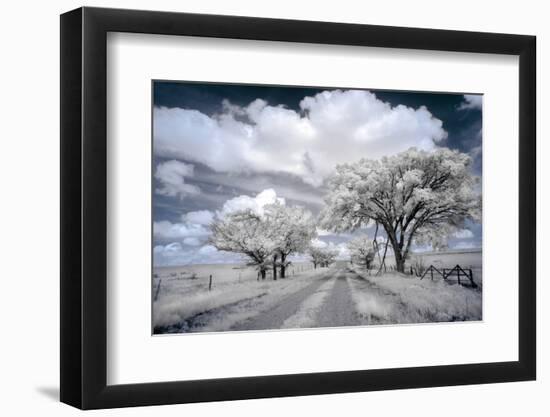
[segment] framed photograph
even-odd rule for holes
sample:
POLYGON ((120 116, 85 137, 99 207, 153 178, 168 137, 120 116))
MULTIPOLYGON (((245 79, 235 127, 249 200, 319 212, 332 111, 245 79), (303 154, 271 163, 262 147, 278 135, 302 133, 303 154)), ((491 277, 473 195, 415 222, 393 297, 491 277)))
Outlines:
POLYGON ((536 375, 535 37, 530 36, 241 17, 91 8, 81 8, 61 15, 61 401, 85 409, 534 380, 536 375))

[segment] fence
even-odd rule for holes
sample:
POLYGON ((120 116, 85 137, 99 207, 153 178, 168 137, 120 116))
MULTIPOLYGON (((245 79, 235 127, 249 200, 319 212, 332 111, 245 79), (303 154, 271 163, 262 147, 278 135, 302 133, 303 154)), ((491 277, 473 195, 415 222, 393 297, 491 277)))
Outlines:
POLYGON ((434 278, 434 274, 441 276, 444 280, 448 280, 456 275, 457 280, 458 284, 471 286, 471 287, 476 289, 477 285, 473 279, 473 274, 471 268, 462 268, 458 263, 455 267, 451 268, 443 268, 440 270, 431 264, 420 276, 416 268, 410 267, 410 274, 418 277, 422 280, 429 273, 432 281, 434 278), (468 280, 460 279, 463 277, 468 280))

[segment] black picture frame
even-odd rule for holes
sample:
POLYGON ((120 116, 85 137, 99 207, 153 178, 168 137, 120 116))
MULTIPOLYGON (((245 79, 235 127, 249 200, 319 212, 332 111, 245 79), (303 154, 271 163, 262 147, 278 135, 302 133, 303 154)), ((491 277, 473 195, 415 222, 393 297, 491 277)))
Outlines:
POLYGON ((534 380, 536 376, 536 229, 536 38, 532 36, 273 19, 95 8, 84 7, 61 15, 61 341, 61 401, 81 409, 90 409, 290 396, 534 380), (107 368, 107 179, 106 42, 108 32, 121 32, 277 41, 514 55, 519 56, 519 294, 519 361, 506 362, 263 376, 108 386, 106 382, 107 368))

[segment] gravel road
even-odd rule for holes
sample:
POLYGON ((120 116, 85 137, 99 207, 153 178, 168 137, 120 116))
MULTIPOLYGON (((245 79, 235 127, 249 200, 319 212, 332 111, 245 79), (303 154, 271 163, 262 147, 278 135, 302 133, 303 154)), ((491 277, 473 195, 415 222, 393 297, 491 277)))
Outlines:
POLYGON ((356 274, 342 267, 332 269, 326 273, 326 277, 316 281, 302 289, 288 296, 273 308, 263 312, 248 320, 234 325, 231 330, 251 330, 274 329, 282 328, 286 320, 296 314, 302 307, 305 301, 310 297, 327 281, 336 280, 330 292, 323 301, 316 316, 316 322, 309 327, 330 327, 349 326, 361 324, 351 297, 351 290, 347 281, 346 276, 355 276, 356 274))
POLYGON ((331 327, 348 326, 361 324, 359 321, 358 316, 355 310, 353 301, 351 297, 351 290, 347 281, 346 276, 353 273, 340 270, 334 276, 335 281, 332 291, 326 299, 321 308, 318 315, 317 327, 331 327))
POLYGON ((277 329, 281 328, 286 319, 297 313, 303 301, 313 294, 321 285, 332 278, 332 274, 327 274, 327 277, 315 281, 311 284, 300 290, 283 298, 275 307, 263 312, 248 320, 234 325, 231 330, 254 330, 277 329))

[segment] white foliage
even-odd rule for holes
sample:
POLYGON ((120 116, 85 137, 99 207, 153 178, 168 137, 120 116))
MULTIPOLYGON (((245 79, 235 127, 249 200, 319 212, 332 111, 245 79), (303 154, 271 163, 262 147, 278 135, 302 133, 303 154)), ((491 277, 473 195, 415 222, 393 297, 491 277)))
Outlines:
POLYGON ((315 267, 319 266, 323 267, 327 267, 334 263, 340 253, 340 251, 336 248, 334 248, 329 245, 325 247, 318 247, 310 245, 308 252, 311 260, 315 267))
POLYGON ((210 240, 211 244, 219 250, 243 254, 248 257, 251 265, 255 265, 264 274, 269 265, 281 268, 282 274, 289 263, 287 259, 291 254, 304 252, 312 239, 316 234, 315 222, 310 212, 300 207, 289 207, 284 205, 284 200, 277 199, 273 190, 266 190, 273 193, 264 192, 258 195, 255 201, 255 209, 249 208, 243 210, 222 212, 211 226, 212 234, 210 240), (275 201, 270 204, 263 204, 269 201, 275 201))
POLYGON ((321 215, 322 227, 336 231, 345 231, 354 230, 373 220, 383 227, 390 242, 398 264, 403 262, 409 251, 414 238, 417 244, 429 243, 435 248, 445 247, 447 237, 464 227, 464 223, 467 219, 478 220, 481 215, 481 198, 476 188, 479 178, 473 176, 470 169, 471 159, 468 155, 442 147, 432 153, 412 148, 405 152, 378 160, 362 159, 355 163, 339 165, 334 176, 329 181, 329 192, 326 198, 326 207, 321 215))
POLYGON ((355 238, 349 241, 347 245, 351 258, 353 262, 366 267, 369 268, 374 258, 376 252, 374 245, 373 240, 366 235, 362 235, 355 238))

